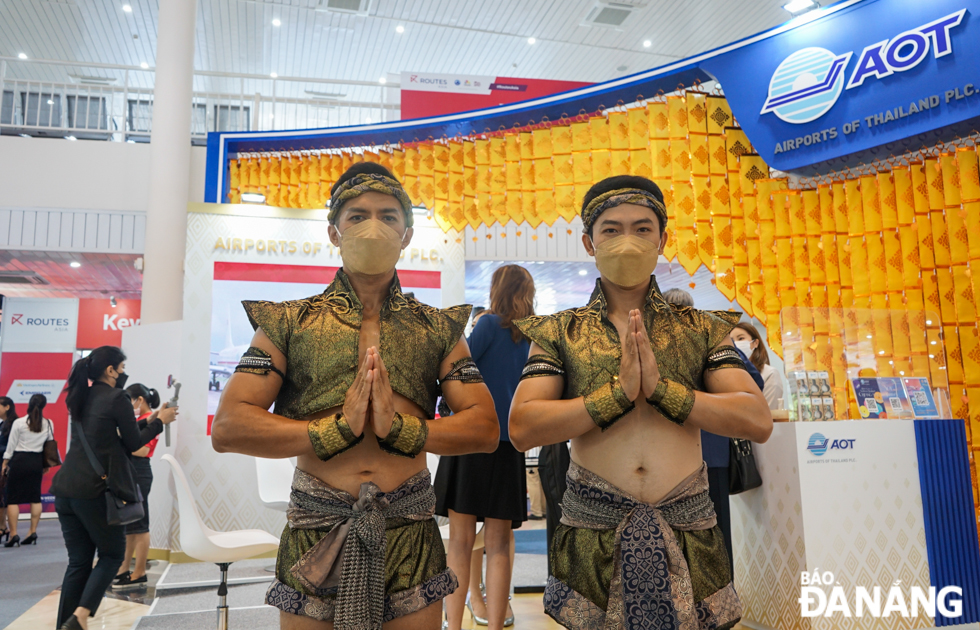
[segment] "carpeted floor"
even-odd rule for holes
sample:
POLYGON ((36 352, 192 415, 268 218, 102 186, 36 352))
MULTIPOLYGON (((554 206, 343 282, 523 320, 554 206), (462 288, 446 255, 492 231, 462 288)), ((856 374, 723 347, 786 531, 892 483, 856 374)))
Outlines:
MULTIPOLYGON (((42 519, 39 525, 37 545, 9 548, 0 547, 0 628, 4 628, 24 613, 61 584, 68 561, 58 519, 42 519)), ((20 521, 18 526, 23 539, 30 527, 27 521, 20 521)))
POLYGON ((515 551, 519 554, 536 554, 547 555, 546 529, 533 529, 531 530, 518 530, 514 532, 515 542, 515 551))

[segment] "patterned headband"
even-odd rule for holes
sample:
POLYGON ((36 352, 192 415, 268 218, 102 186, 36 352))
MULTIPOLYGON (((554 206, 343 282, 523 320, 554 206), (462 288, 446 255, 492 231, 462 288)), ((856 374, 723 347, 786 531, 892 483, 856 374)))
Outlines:
POLYGON ((413 227, 414 217, 412 210, 412 203, 403 186, 396 180, 383 175, 371 173, 363 173, 354 176, 340 185, 331 197, 328 218, 329 222, 335 222, 344 203, 367 192, 377 192, 395 197, 401 204, 405 217, 406 227, 413 227))
POLYGON ((613 207, 626 203, 644 206, 653 210, 659 219, 661 232, 666 230, 668 219, 664 204, 652 193, 643 189, 625 188, 610 191, 597 196, 581 212, 585 233, 590 231, 598 218, 603 212, 613 207))

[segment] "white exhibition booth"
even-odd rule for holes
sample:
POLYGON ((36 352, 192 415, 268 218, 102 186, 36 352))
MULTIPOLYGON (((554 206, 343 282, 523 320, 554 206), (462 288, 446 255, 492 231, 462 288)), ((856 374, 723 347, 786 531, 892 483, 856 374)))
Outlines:
POLYGON ((753 448, 764 486, 731 497, 735 582, 744 606, 743 626, 756 630, 839 630, 849 628, 890 630, 958 626, 976 628, 980 598, 980 559, 964 423, 959 420, 867 420, 849 421, 777 423, 768 443, 753 448), (930 586, 935 588, 937 609, 930 615, 930 586), (875 587, 879 587, 879 610, 874 605, 875 587), (870 603, 858 596, 866 590, 870 603))

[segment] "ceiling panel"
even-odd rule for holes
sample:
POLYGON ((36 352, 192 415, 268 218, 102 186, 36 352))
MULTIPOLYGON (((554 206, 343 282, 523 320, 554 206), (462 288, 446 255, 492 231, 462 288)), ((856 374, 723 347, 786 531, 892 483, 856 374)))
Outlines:
MULTIPOLYGON (((598 82, 644 70, 710 49, 775 26, 790 17, 780 6, 783 0, 652 0, 634 12, 620 30, 581 25, 594 0, 374 0, 368 17, 312 9, 317 0, 198 0, 198 21, 195 39, 195 69, 205 71, 367 81, 402 71, 479 74, 598 82), (405 26, 404 35, 394 32, 397 25, 405 26), (533 46, 526 42, 530 35, 538 40, 533 46), (273 18, 281 19, 281 27, 272 26, 273 18), (653 43, 648 49, 641 45, 647 38, 653 43)), ((0 3, 0 55, 15 57, 23 51, 28 57, 138 66, 142 61, 154 66, 158 0, 5 0, 0 3), (132 6, 132 13, 121 10, 126 1, 132 6)), ((11 78, 67 82, 69 73, 114 77, 122 85, 122 71, 51 66, 12 61, 6 70, 11 78)), ((380 89, 366 86, 345 88, 348 100, 379 101, 380 89)), ((240 91, 240 83, 198 78, 195 89, 240 91)), ((150 87, 153 73, 130 72, 130 85, 150 87)), ((244 87, 246 92, 272 93, 272 81, 255 81, 244 87)), ((298 97, 309 86, 292 86, 298 97)), ((282 96, 285 88, 280 81, 276 91, 282 96)))
POLYGON ((139 299, 141 292, 142 276, 135 268, 134 264, 139 255, 0 250, 0 270, 33 271, 49 284, 36 285, 0 283, 0 295, 11 297, 68 297, 101 298, 111 297, 139 299), (79 262, 81 267, 73 268, 69 265, 73 261, 79 262))

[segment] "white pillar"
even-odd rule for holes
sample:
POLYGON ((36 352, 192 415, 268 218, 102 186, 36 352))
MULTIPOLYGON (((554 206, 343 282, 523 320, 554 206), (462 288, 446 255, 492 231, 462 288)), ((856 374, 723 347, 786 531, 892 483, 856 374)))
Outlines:
POLYGON ((159 6, 157 47, 151 135, 151 168, 146 228, 141 318, 145 324, 182 320, 183 263, 185 255, 186 213, 189 190, 193 69, 196 16, 196 0, 161 0, 159 6))

